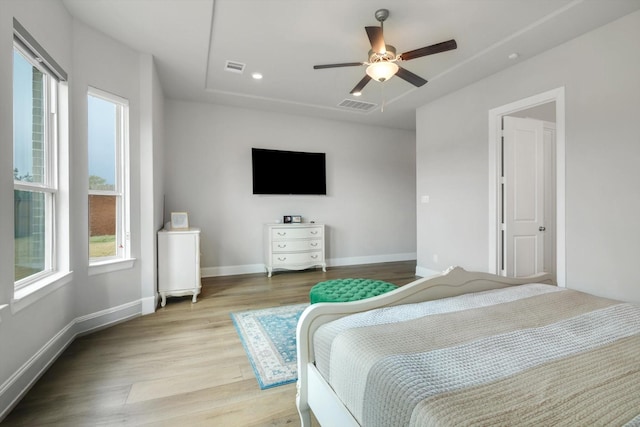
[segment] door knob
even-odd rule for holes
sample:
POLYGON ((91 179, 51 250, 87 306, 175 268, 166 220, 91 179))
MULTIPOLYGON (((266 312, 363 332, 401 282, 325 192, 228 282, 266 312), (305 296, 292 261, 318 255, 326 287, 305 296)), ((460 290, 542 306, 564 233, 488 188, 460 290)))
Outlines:
POLYGON ((543 226, 540 226, 539 229, 539 231, 544 231, 547 229, 543 226))

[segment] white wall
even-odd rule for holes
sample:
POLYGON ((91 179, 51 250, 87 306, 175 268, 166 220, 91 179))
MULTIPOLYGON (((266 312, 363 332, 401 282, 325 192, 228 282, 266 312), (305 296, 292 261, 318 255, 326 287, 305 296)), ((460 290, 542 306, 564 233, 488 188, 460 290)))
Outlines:
POLYGON ((140 280, 140 262, 136 262, 133 268, 106 274, 88 276, 88 264, 87 260, 88 242, 85 232, 88 228, 87 183, 88 179, 87 152, 87 92, 89 85, 129 100, 130 154, 131 169, 130 174, 131 225, 134 237, 131 241, 131 256, 139 259, 141 255, 140 232, 140 110, 139 53, 132 50, 77 21, 74 21, 74 69, 72 89, 73 122, 72 155, 72 194, 77 195, 73 200, 72 212, 76 215, 71 222, 78 226, 73 228, 74 243, 73 270, 82 277, 87 277, 76 291, 77 312, 81 314, 92 313, 105 308, 105 303, 109 306, 116 306, 141 299, 140 280))
POLYGON ((154 312, 157 305, 157 231, 163 227, 163 204, 164 183, 163 176, 164 154, 164 96, 153 58, 150 54, 142 54, 140 59, 141 110, 140 131, 140 182, 142 191, 140 195, 140 231, 141 299, 143 303, 142 310, 143 314, 154 312))
POLYGON ((417 193, 431 195, 430 204, 418 204, 418 267, 431 270, 441 270, 451 265, 459 265, 469 269, 488 271, 488 110, 549 90, 564 86, 566 101, 566 282, 568 287, 620 299, 640 301, 640 280, 636 266, 640 253, 640 223, 637 219, 640 211, 640 123, 637 116, 640 109, 640 53, 636 41, 640 39, 640 12, 636 12, 422 107, 417 113, 417 193), (438 255, 438 262, 434 262, 434 254, 438 255))
POLYGON ((43 299, 18 310, 13 303, 14 268, 13 227, 13 182, 11 174, 7 172, 13 169, 12 103, 13 25, 14 16, 29 31, 58 63, 68 72, 72 72, 72 21, 64 8, 58 2, 41 1, 23 2, 2 0, 0 6, 0 92, 0 168, 3 172, 0 178, 0 281, 0 305, 9 304, 5 309, 0 310, 0 418, 33 377, 46 365, 46 358, 53 356, 46 343, 61 332, 75 318, 74 287, 72 282, 50 293, 43 299))
POLYGON ((70 201, 69 230, 64 229, 59 238, 69 242, 71 279, 50 291, 36 292, 27 302, 14 300, 13 233, 13 182, 8 172, 0 175, 0 420, 74 338, 80 334, 153 311, 156 299, 155 268, 155 232, 162 224, 162 179, 163 127, 162 120, 164 100, 153 60, 149 55, 141 54, 72 19, 60 1, 44 0, 0 0, 0 89, 0 170, 12 170, 12 77, 13 16, 19 21, 69 74, 69 151, 62 151, 63 163, 69 160, 69 189, 64 185, 60 198, 70 201), (133 268, 90 276, 88 267, 87 156, 87 107, 86 98, 88 84, 128 99, 130 106, 131 212, 132 255, 137 258, 133 268))
POLYGON ((189 211, 191 224, 202 229, 202 267, 205 275, 263 271, 262 224, 280 219, 287 214, 302 215, 305 221, 313 220, 327 224, 327 256, 330 265, 388 261, 415 258, 415 133, 408 131, 371 127, 342 122, 180 101, 168 101, 166 106, 165 167, 166 211, 189 211), (258 196, 252 194, 251 147, 303 151, 326 152, 328 196, 258 196))

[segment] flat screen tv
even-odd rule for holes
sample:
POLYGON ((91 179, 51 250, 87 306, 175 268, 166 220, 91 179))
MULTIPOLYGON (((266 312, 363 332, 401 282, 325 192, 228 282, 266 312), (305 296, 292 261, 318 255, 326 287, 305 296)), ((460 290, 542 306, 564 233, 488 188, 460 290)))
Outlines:
POLYGON ((325 153, 302 152, 252 148, 253 194, 262 195, 326 195, 326 166, 325 153))

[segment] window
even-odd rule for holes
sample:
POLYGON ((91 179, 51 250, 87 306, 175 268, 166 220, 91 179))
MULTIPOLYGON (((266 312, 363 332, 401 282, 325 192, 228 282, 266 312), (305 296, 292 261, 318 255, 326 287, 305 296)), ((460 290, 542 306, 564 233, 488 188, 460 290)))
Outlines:
POLYGON ((14 277, 16 290, 23 287, 56 270, 56 259, 53 242, 56 237, 55 228, 57 185, 57 164, 56 160, 57 138, 56 96, 57 80, 30 50, 15 42, 13 54, 13 163, 14 187, 14 248, 15 252, 14 277))
POLYGON ((92 263, 130 258, 129 241, 128 176, 128 100, 90 87, 87 98, 88 112, 88 163, 89 177, 88 181, 89 231, 89 258, 92 263))

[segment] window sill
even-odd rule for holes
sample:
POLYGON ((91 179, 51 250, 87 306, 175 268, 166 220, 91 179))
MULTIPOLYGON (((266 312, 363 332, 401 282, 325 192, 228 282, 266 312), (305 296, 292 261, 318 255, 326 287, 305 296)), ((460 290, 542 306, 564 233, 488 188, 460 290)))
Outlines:
POLYGON ((136 258, 128 258, 126 259, 119 259, 90 263, 89 268, 88 275, 92 276, 111 272, 133 268, 136 258))
POLYGON ((73 277, 73 271, 67 272, 59 272, 46 277, 32 284, 26 286, 14 292, 14 297, 11 303, 11 310, 13 314, 18 312, 72 281, 73 277))

